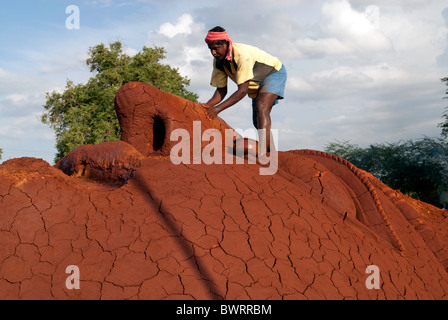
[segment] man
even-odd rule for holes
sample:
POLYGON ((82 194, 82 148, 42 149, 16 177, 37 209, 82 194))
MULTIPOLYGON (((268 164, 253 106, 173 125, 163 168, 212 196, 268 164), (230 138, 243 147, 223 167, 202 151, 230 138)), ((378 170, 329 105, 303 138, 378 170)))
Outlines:
MULTIPOLYGON (((265 137, 271 137, 271 119, 270 115, 272 108, 279 100, 284 98, 284 92, 287 76, 286 70, 279 59, 253 46, 237 43, 233 43, 228 34, 222 27, 217 26, 209 31, 205 40, 214 58, 212 78, 211 79, 211 85, 217 88, 211 99, 206 104, 208 116, 213 119, 221 112, 239 102, 246 94, 252 99, 253 117, 253 123, 256 129, 265 129, 266 133, 265 137), (229 78, 237 84, 238 88, 230 97, 224 100, 227 94, 227 78, 229 78)), ((266 151, 269 152, 271 139, 266 138, 266 151)))

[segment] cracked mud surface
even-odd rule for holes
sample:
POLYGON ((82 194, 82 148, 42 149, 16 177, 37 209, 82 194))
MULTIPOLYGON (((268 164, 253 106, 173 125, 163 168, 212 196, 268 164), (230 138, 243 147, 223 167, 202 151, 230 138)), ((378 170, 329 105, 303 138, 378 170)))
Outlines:
POLYGON ((11 159, 0 166, 0 299, 335 299, 448 299, 448 224, 444 211, 413 199, 387 187, 371 175, 355 167, 343 159, 325 153, 309 150, 279 152, 279 168, 276 175, 260 176, 258 165, 223 164, 219 165, 172 164, 169 158, 160 152, 143 156, 137 144, 120 141, 77 149, 54 168, 42 160, 31 158, 11 159), (381 270, 379 291, 366 289, 366 267, 376 265, 381 270), (77 265, 80 271, 80 289, 69 290, 66 286, 66 267, 77 265))

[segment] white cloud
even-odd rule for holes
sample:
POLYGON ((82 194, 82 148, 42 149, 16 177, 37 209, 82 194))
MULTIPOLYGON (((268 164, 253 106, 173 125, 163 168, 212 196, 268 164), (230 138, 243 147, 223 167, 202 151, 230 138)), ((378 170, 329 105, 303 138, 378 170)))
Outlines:
POLYGON ((354 90, 380 88, 386 88, 391 85, 400 86, 405 85, 413 81, 413 79, 410 74, 397 68, 393 67, 386 63, 381 63, 379 64, 354 67, 348 66, 342 66, 316 73, 311 76, 311 81, 315 83, 321 83, 325 85, 329 85, 333 83, 340 87, 350 88, 354 90))
POLYGON ((178 18, 177 22, 178 23, 174 25, 168 22, 165 23, 161 25, 158 31, 158 33, 166 36, 170 38, 172 38, 179 34, 187 34, 187 35, 192 33, 192 29, 191 27, 194 21, 193 20, 192 16, 189 14, 184 14, 178 18))
POLYGON ((321 18, 319 26, 319 36, 314 38, 310 37, 301 38, 295 41, 294 46, 297 46, 302 57, 320 57, 326 55, 330 55, 367 54, 392 50, 391 41, 385 35, 379 27, 379 12, 376 11, 374 6, 369 6, 362 12, 353 9, 348 1, 344 0, 332 0, 323 3, 321 11, 321 18))
POLYGON ((395 7, 402 11, 407 12, 423 8, 421 7, 426 7, 435 2, 432 0, 349 0, 352 6, 356 8, 363 8, 370 5, 374 5, 385 8, 395 7))
POLYGON ((93 6, 108 7, 112 6, 114 4, 114 0, 89 0, 85 1, 85 4, 93 6))
POLYGON ((338 55, 343 54, 347 54, 351 53, 352 49, 348 46, 339 40, 334 38, 314 39, 306 38, 297 40, 294 45, 298 47, 301 57, 321 57, 328 54, 338 55))
POLYGON ((389 50, 391 46, 390 42, 381 31, 378 20, 380 16, 375 17, 375 10, 369 10, 372 6, 367 7, 365 12, 359 12, 353 9, 347 0, 335 0, 324 3, 322 10, 323 23, 321 27, 324 33, 337 39, 349 47, 354 51, 382 51, 389 50))
POLYGON ((131 57, 135 56, 139 51, 132 48, 125 47, 124 49, 123 47, 123 53, 131 57))
MULTIPOLYGON (((203 97, 203 92, 211 88, 209 86, 212 58, 204 40, 206 31, 203 23, 195 21, 190 14, 181 14, 177 20, 177 24, 173 25, 167 22, 161 24, 159 28, 155 31, 149 30, 148 35, 147 46, 157 45, 165 48, 167 52, 166 55, 165 63, 173 67, 178 68, 180 75, 187 77, 190 81, 191 85, 188 89, 199 94, 202 100, 208 99, 210 97, 203 97)), ((204 96, 208 96, 207 92, 204 96)))
POLYGON ((31 112, 7 118, 0 118, 0 148, 3 148, 2 162, 12 158, 23 157, 33 157, 42 158, 49 163, 53 165, 54 156, 56 152, 55 147, 55 139, 54 132, 47 126, 41 123, 40 118, 40 112, 31 112))
POLYGON ((296 92, 301 92, 305 93, 310 92, 314 92, 315 90, 313 86, 303 78, 295 76, 291 76, 293 77, 288 77, 287 83, 288 85, 288 89, 292 90, 296 92))
POLYGON ((15 93, 13 94, 6 95, 5 99, 8 100, 9 100, 14 104, 18 104, 20 103, 28 100, 28 96, 21 94, 15 93))
POLYGON ((442 54, 447 44, 447 40, 448 28, 442 24, 426 19, 416 19, 411 16, 398 13, 397 14, 385 15, 382 19, 382 27, 392 41, 395 54, 395 56, 400 59, 396 61, 398 64, 405 65, 410 68, 418 68, 424 69, 426 73, 429 67, 434 67, 437 57, 442 54))

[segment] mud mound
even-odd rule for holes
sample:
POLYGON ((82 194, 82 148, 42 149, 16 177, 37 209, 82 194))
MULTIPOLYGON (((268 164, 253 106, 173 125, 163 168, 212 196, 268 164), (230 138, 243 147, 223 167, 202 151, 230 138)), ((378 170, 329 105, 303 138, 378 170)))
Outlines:
POLYGON ((260 175, 259 164, 233 162, 224 164, 172 164, 169 152, 177 142, 169 139, 174 128, 193 130, 192 121, 201 120, 201 129, 225 130, 231 128, 221 120, 211 121, 205 118, 203 107, 140 83, 130 83, 117 93, 116 107, 123 133, 122 141, 77 148, 53 167, 41 160, 30 158, 9 160, 0 167, 0 299, 330 299, 448 299, 448 223, 443 211, 392 190, 368 173, 333 155, 311 150, 298 150, 278 153, 278 172, 273 175, 260 175), (380 271, 378 289, 366 285, 369 275, 366 271, 372 264, 380 271), (68 286, 68 266, 79 268, 79 289, 68 286), (115 187, 101 187, 112 183, 115 187))

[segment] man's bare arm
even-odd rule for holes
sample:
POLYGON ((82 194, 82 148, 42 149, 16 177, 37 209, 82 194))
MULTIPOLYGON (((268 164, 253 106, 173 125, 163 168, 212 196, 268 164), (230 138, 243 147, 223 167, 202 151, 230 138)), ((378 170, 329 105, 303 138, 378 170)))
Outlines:
POLYGON ((207 114, 213 119, 221 112, 230 107, 234 105, 244 98, 248 91, 249 87, 249 81, 246 82, 239 85, 238 84, 238 89, 227 99, 221 103, 212 107, 211 107, 207 110, 207 114))
POLYGON ((227 87, 222 87, 224 88, 218 88, 216 89, 214 94, 210 100, 206 103, 204 104, 210 107, 213 107, 223 101, 225 97, 227 94, 227 87))

